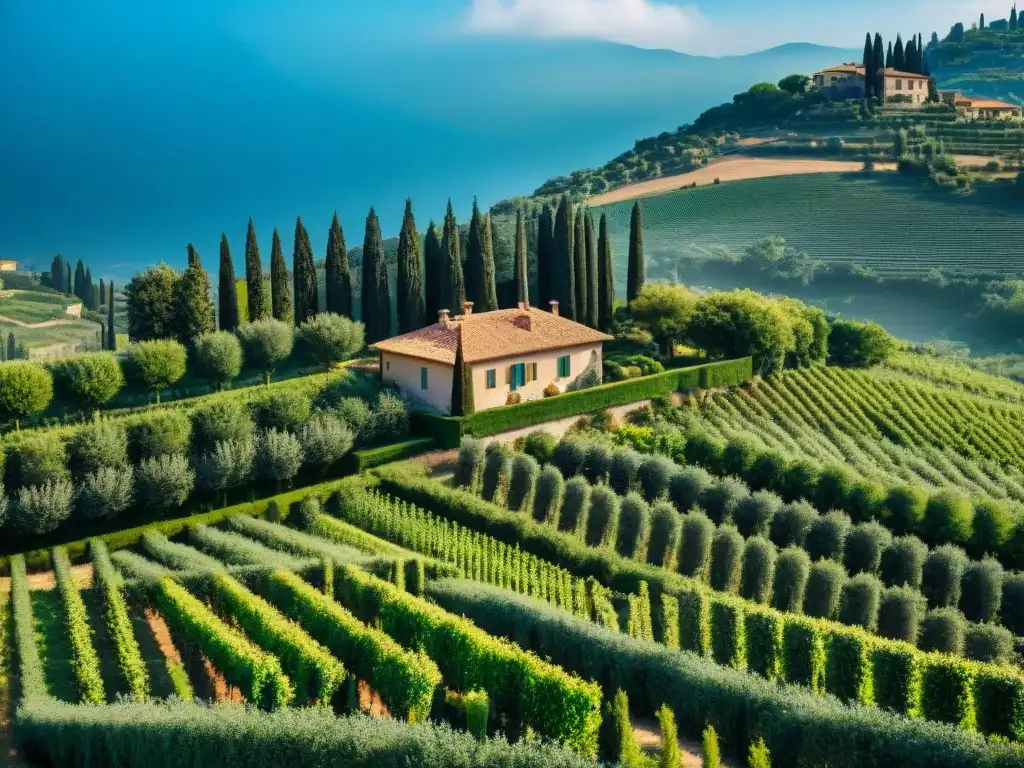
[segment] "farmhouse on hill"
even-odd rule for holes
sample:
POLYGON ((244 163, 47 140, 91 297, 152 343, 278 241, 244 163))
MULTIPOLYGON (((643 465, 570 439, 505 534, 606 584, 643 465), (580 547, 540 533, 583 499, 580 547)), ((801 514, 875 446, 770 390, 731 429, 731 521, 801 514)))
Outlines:
POLYGON ((6 260, 0 259, 0 271, 16 271, 18 262, 15 260, 6 260))
MULTIPOLYGON (((852 62, 820 70, 813 75, 812 87, 818 89, 830 89, 836 96, 853 98, 863 96, 865 88, 865 67, 852 62)), ((922 105, 927 101, 929 90, 929 76, 889 68, 882 70, 884 77, 884 92, 886 101, 902 101, 910 105, 922 105)))
POLYGON ((944 103, 953 105, 962 116, 974 119, 995 119, 1018 118, 1022 116, 1022 108, 1018 105, 1011 104, 1000 100, 988 98, 981 98, 966 96, 959 90, 940 91, 940 97, 944 103))
POLYGON ((511 401, 528 401, 543 397, 545 389, 553 385, 561 392, 589 369, 601 374, 602 344, 613 337, 559 315, 558 302, 552 301, 550 313, 521 302, 517 308, 473 314, 471 302, 466 302, 463 316, 450 317, 448 310, 440 310, 438 323, 373 344, 373 348, 380 353, 380 369, 383 382, 394 383, 409 401, 446 414, 452 413, 453 382, 457 353, 460 346, 475 411, 507 405, 511 401))

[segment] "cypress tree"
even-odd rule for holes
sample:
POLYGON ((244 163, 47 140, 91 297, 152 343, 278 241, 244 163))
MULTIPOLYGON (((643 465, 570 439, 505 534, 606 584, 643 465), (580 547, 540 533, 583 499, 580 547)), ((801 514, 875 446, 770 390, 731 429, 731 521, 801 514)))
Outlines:
POLYGON ((101 302, 100 297, 99 287, 94 285, 91 288, 91 304, 90 309, 94 310, 94 311, 98 310, 101 302))
POLYGON ((554 248, 553 233, 553 215, 550 205, 545 203, 538 220, 537 247, 537 293, 535 301, 542 308, 547 309, 550 300, 554 298, 552 294, 551 275, 554 248))
POLYGON ((606 214, 602 213, 599 225, 598 250, 598 317, 600 330, 607 332, 611 326, 614 309, 614 299, 615 295, 614 282, 614 264, 610 239, 608 231, 606 214))
POLYGON ((73 294, 73 284, 71 267, 70 262, 65 262, 65 274, 63 286, 65 294, 73 294))
POLYGON ((587 281, 587 301, 586 324, 595 329, 599 327, 600 321, 599 298, 599 276, 598 257, 594 225, 592 214, 588 208, 585 214, 585 236, 586 244, 585 249, 587 265, 586 269, 587 281))
POLYGON ((301 217, 297 217, 295 230, 293 254, 294 304, 294 321, 296 325, 300 325, 317 314, 319 310, 317 278, 311 243, 307 230, 301 221, 301 217))
POLYGON ((475 310, 481 310, 484 304, 486 291, 484 269, 483 223, 476 198, 474 200, 466 244, 466 255, 464 263, 464 273, 466 300, 473 302, 475 310))
POLYGON ((7 340, 7 353, 6 360, 14 360, 18 359, 18 354, 17 343, 13 331, 9 333, 7 340))
POLYGON ((893 68, 893 58, 894 60, 893 45, 891 41, 890 41, 887 48, 885 60, 885 69, 889 69, 893 68))
POLYGON ((895 44, 893 48, 892 65, 894 69, 903 71, 906 65, 904 45, 900 34, 898 32, 895 44))
POLYGON ((104 279, 101 278, 99 281, 98 299, 96 309, 98 310, 104 303, 105 305, 107 295, 106 290, 106 285, 104 279))
POLYGON ((919 74, 917 66, 917 58, 916 47, 917 43, 915 34, 908 42, 905 47, 904 60, 905 60, 904 67, 906 71, 919 74))
POLYGON ((247 314, 249 322, 265 319, 268 310, 264 305, 262 261, 252 218, 250 216, 248 224, 245 249, 246 284, 247 290, 247 314))
POLYGON ((490 213, 485 213, 482 218, 482 231, 484 282, 484 288, 483 305, 477 307, 478 311, 493 311, 498 309, 495 260, 494 233, 490 213))
POLYGON ((879 33, 876 32, 873 43, 874 63, 873 74, 874 72, 873 94, 875 98, 882 99, 884 96, 884 89, 882 79, 882 71, 885 66, 885 51, 883 39, 879 33))
POLYGON ((863 57, 863 64, 865 71, 865 96, 869 98, 873 97, 875 76, 874 69, 874 55, 872 45, 871 36, 869 32, 866 35, 863 57))
POLYGON ((179 341, 186 345, 190 344, 199 336, 214 330, 214 309, 210 294, 210 283, 209 278, 202 266, 199 254, 190 242, 187 246, 188 256, 188 266, 174 286, 175 312, 174 322, 176 335, 179 341))
POLYGON ((463 324, 459 322, 457 330, 457 342, 456 355, 453 373, 453 379, 450 414, 457 417, 472 415, 475 410, 474 395, 472 382, 471 369, 465 364, 463 348, 463 324))
POLYGON ((220 249, 219 280, 218 295, 219 329, 232 332, 239 325, 239 313, 237 289, 232 259, 226 234, 222 234, 220 249))
POLYGON ((397 276, 398 288, 398 333, 405 333, 424 327, 424 303, 422 285, 420 245, 410 198, 406 202, 404 218, 399 239, 397 276))
POLYGON ((96 308, 95 294, 93 288, 93 277, 91 271, 91 267, 86 269, 83 300, 86 307, 91 310, 95 310, 96 308))
POLYGON ((631 217, 629 247, 627 285, 627 302, 631 304, 639 295, 645 282, 643 226, 640 202, 638 200, 634 205, 631 217))
POLYGON ((65 292, 64 283, 64 265, 63 258, 60 254, 56 254, 51 263, 51 280, 54 290, 61 293, 65 292))
POLYGON ((516 302, 529 303, 528 269, 526 245, 526 236, 523 218, 523 213, 521 207, 517 209, 515 244, 514 278, 516 287, 516 302))
POLYGON ((443 307, 442 300, 444 293, 442 286, 444 273, 441 241, 438 234, 435 222, 431 219, 426 233, 424 247, 424 276, 425 322, 431 324, 437 322, 439 311, 443 307))
POLYGON ((279 233, 275 227, 272 237, 271 264, 271 285, 272 315, 274 319, 290 324, 292 323, 292 304, 290 288, 288 282, 288 271, 283 255, 279 233))
POLYGON ((352 318, 352 294, 351 277, 344 234, 336 210, 333 215, 328 237, 325 264, 325 307, 328 312, 352 318))
POLYGON ((1016 31, 1018 27, 1018 16, 1015 4, 1011 10, 1009 21, 1009 29, 1012 31, 1016 31))
POLYGON ((107 300, 108 308, 107 333, 106 348, 111 351, 116 351, 115 305, 115 294, 113 281, 108 286, 108 296, 107 300))
POLYGON ((587 263, 585 217, 582 207, 575 213, 573 229, 573 250, 574 282, 576 294, 576 312, 575 321, 582 323, 586 323, 588 301, 587 293, 588 281, 586 270, 587 263))
POLYGON ((371 207, 366 223, 363 251, 362 278, 361 292, 362 318, 365 328, 366 343, 373 343, 387 338, 391 335, 390 312, 391 305, 386 266, 379 221, 374 209, 371 207))
POLYGON ((459 228, 449 198, 445 219, 441 247, 442 252, 441 309, 449 309, 452 315, 461 315, 464 310, 464 304, 466 300, 466 289, 464 280, 459 228))
POLYGON ((980 16, 979 25, 979 29, 983 30, 986 28, 985 17, 984 13, 981 13, 980 16))
POLYGON ((74 277, 73 292, 78 299, 85 302, 85 269, 82 260, 78 259, 74 277))
POLYGON ((559 302, 560 314, 574 320, 576 315, 573 258, 573 222, 572 201, 567 193, 561 198, 555 215, 552 256, 550 266, 550 279, 551 299, 559 302))

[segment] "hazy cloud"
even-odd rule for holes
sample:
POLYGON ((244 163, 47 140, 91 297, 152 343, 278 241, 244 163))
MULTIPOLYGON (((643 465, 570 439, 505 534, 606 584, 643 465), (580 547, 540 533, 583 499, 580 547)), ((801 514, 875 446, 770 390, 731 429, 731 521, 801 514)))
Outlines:
POLYGON ((548 37, 597 39, 649 48, 663 48, 675 50, 690 50, 709 25, 695 6, 684 6, 656 0, 473 0, 464 25, 467 32, 479 34, 503 34, 548 37))

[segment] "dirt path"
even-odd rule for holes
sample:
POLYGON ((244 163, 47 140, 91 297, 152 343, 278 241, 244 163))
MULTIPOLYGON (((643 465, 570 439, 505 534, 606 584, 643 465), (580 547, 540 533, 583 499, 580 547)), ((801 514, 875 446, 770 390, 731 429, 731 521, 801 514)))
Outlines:
POLYGON ((376 717, 387 718, 391 717, 390 713, 384 704, 379 694, 374 690, 364 680, 358 680, 358 689, 359 709, 364 712, 376 717))
MULTIPOLYGON (((46 570, 27 574, 28 585, 30 590, 50 590, 56 588, 56 580, 53 570, 46 570)), ((93 567, 91 562, 72 566, 72 576, 75 583, 80 589, 87 589, 93 586, 93 567)), ((0 592, 8 592, 10 587, 10 576, 1 576, 0 581, 0 592)))
MULTIPOLYGON (((798 158, 764 158, 734 155, 714 159, 705 167, 684 174, 656 179, 626 186, 588 199, 587 203, 593 207, 677 190, 695 183, 699 186, 713 183, 716 177, 722 182, 781 176, 820 173, 836 173, 860 171, 863 167, 863 161, 844 161, 798 158)), ((875 171, 895 171, 895 163, 875 163, 875 171)))
MULTIPOLYGON (((660 753, 660 724, 655 718, 643 718, 633 716, 631 720, 634 731, 634 735, 640 747, 647 753, 652 755, 660 753)), ((679 737, 678 741, 682 756, 684 768, 702 768, 702 745, 698 742, 679 737)), ((736 764, 723 758, 722 762, 723 768, 737 768, 736 764)))

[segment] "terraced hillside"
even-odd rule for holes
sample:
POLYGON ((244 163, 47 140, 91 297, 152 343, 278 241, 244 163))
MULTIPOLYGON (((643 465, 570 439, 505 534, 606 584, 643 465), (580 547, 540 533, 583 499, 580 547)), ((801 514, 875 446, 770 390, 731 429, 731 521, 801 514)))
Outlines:
MULTIPOLYGON (((664 194, 643 200, 645 248, 655 268, 670 274, 672 262, 680 258, 706 258, 716 245, 739 250, 769 235, 784 237, 790 245, 826 262, 843 262, 867 267, 880 275, 921 275, 938 268, 951 273, 1015 275, 1024 267, 1024 222, 1009 187, 999 184, 981 185, 969 196, 960 196, 929 187, 926 180, 883 174, 853 173, 779 177, 730 182, 664 194)), ((607 213, 617 260, 624 274, 616 276, 617 284, 623 284, 632 201, 596 208, 594 214, 607 213)))

